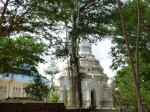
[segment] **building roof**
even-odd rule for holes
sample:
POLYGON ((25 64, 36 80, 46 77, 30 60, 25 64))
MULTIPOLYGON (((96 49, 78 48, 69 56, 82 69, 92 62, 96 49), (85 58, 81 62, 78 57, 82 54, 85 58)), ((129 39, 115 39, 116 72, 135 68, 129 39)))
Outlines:
MULTIPOLYGON (((18 74, 14 73, 16 74, 9 74, 8 76, 0 74, 0 80, 4 80, 11 81, 12 80, 13 81, 27 83, 33 83, 33 78, 35 77, 24 74, 20 74, 16 73, 18 74)), ((50 80, 46 79, 47 78, 42 78, 43 81, 46 85, 50 85, 50 80)))

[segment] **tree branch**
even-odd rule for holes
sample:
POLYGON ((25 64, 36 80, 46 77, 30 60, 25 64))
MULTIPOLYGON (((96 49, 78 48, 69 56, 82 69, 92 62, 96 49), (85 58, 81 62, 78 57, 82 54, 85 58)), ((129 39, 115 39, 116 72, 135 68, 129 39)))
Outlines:
POLYGON ((83 6, 79 8, 79 12, 82 12, 83 11, 94 4, 96 0, 89 0, 89 1, 84 4, 86 5, 83 5, 83 6))
MULTIPOLYGON (((140 90, 138 83, 137 76, 134 65, 131 53, 131 50, 129 46, 129 42, 128 37, 126 31, 127 33, 126 28, 124 18, 121 6, 120 0, 117 0, 118 6, 119 11, 122 25, 124 38, 126 43, 128 55, 130 62, 132 73, 133 78, 135 85, 137 95, 138 99, 138 112, 143 112, 142 102, 140 90)), ((139 34, 139 28, 138 30, 138 36, 136 37, 140 38, 139 37, 140 32, 139 34)), ((140 21, 138 24, 138 28, 140 25, 140 21)), ((140 15, 137 17, 140 18, 140 15)))
POLYGON ((9 0, 6 0, 6 3, 4 3, 4 7, 0 18, 0 34, 2 30, 2 24, 4 17, 4 13, 5 15, 8 4, 9 0))
POLYGON ((4 5, 4 1, 2 0, 1 1, 4 5))
POLYGON ((136 75, 138 83, 139 83, 139 70, 138 72, 139 64, 139 47, 140 33, 140 0, 138 0, 137 6, 138 12, 138 21, 137 34, 136 47, 136 75))
MULTIPOLYGON (((136 72, 137 84, 140 89, 139 75, 139 48, 140 34, 140 33, 141 19, 141 17, 140 19, 141 15, 140 12, 141 14, 140 7, 140 0, 138 0, 137 3, 138 17, 138 22, 137 33, 136 46, 136 72)), ((142 97, 138 98, 138 108, 139 112, 144 112, 142 105, 142 98, 140 98, 142 97)))
POLYGON ((8 33, 10 29, 13 28, 14 25, 24 16, 28 13, 32 11, 34 7, 36 2, 35 3, 33 2, 29 8, 20 16, 17 18, 16 19, 13 23, 11 23, 7 29, 0 34, 0 38, 1 38, 6 35, 7 31, 8 33))

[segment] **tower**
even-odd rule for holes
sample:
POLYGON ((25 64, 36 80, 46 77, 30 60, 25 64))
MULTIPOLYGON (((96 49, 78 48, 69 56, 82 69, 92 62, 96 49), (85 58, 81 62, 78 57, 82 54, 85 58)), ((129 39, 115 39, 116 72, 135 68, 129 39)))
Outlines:
MULTIPOLYGON (((107 83, 108 79, 109 79, 107 75, 103 73, 103 69, 100 64, 99 59, 98 61, 92 53, 91 46, 91 44, 90 43, 86 41, 87 42, 81 42, 80 46, 79 44, 80 51, 79 49, 79 54, 81 58, 80 59, 80 72, 86 73, 85 74, 84 78, 83 78, 81 83, 82 87, 83 107, 87 108, 94 104, 99 108, 102 107, 113 107, 113 103, 112 98, 110 94, 111 90, 111 88, 107 83)), ((69 79, 67 75, 67 69, 64 69, 61 73, 61 75, 59 79, 60 81, 60 101, 63 102, 64 96, 64 90, 66 91, 67 89, 66 95, 67 93, 68 98, 67 99, 69 103, 70 101, 70 93, 71 95, 69 79)))

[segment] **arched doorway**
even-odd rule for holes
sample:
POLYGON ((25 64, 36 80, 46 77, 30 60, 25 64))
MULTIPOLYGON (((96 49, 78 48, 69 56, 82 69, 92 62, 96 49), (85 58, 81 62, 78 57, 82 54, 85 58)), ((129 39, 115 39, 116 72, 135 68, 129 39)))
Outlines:
POLYGON ((92 88, 91 95, 91 105, 94 104, 96 104, 96 91, 93 89, 92 88))

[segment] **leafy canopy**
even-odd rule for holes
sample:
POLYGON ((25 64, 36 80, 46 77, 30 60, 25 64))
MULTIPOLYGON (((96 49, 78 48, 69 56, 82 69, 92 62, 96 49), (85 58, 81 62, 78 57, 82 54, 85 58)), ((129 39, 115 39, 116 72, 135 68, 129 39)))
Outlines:
MULTIPOLYGON (((136 109, 134 110, 135 112, 138 107, 136 106, 138 105, 137 102, 137 97, 135 89, 135 87, 134 83, 132 79, 131 67, 130 66, 126 66, 128 67, 125 67, 118 71, 117 72, 115 76, 115 80, 116 86, 118 89, 118 91, 114 92, 113 97, 114 95, 114 101, 115 107, 125 107, 129 109, 136 109)), ((150 110, 150 105, 149 107, 150 99, 149 93, 150 91, 150 86, 149 88, 150 80, 149 76, 150 68, 150 64, 141 63, 140 61, 140 65, 139 69, 140 68, 139 72, 140 78, 140 88, 142 96, 143 102, 143 104, 144 108, 150 110)))
MULTIPOLYGON (((3 37, 15 35, 15 36, 22 35, 26 36, 27 35, 31 35, 34 37, 39 38, 43 38, 50 39, 50 40, 55 36, 51 33, 57 30, 58 31, 56 27, 55 27, 58 21, 58 18, 62 18, 62 14, 58 13, 60 12, 61 2, 63 1, 57 0, 15 0, 7 0, 3 1, 1 0, 0 3, 2 7, 0 11, 1 11, 0 22, 0 38, 4 38, 3 37)), ((67 6, 72 0, 68 1, 65 1, 66 5, 67 6)), ((65 10, 65 7, 63 7, 63 10, 65 10)))
MULTIPOLYGON (((58 21, 55 27, 57 32, 59 32, 56 34, 65 34, 64 38, 58 38, 60 39, 56 42, 55 43, 54 47, 56 48, 55 53, 58 58, 62 58, 67 55, 71 52, 71 45, 72 45, 71 40, 74 36, 74 42, 82 40, 88 40, 93 43, 95 43, 100 40, 107 37, 110 33, 109 27, 111 24, 111 12, 116 6, 116 1, 112 0, 87 0, 89 1, 81 0, 71 0, 68 4, 64 1, 66 0, 62 0, 60 7, 57 7, 57 2, 54 4, 52 5, 56 6, 56 11, 57 11, 54 15, 53 13, 53 18, 57 18, 56 20, 58 21), (59 19, 58 17, 59 14, 59 19)), ((75 47, 78 49, 78 46, 75 47)))
POLYGON ((33 71, 37 71, 36 67, 37 67, 39 62, 42 63, 44 63, 44 59, 41 57, 46 54, 46 44, 42 43, 43 42, 38 42, 34 39, 30 37, 30 38, 21 37, 17 38, 6 38, 8 37, 0 39, 0 56, 1 54, 0 61, 0 72, 7 73, 23 73, 30 74, 32 70, 33 71))
MULTIPOLYGON (((113 34, 112 43, 115 45, 111 47, 111 51, 110 54, 112 57, 112 58, 113 63, 111 67, 114 71, 115 70, 119 67, 123 66, 128 63, 127 56, 125 41, 123 38, 122 30, 122 26, 120 20, 118 9, 115 9, 113 13, 114 16, 112 16, 113 18, 113 23, 114 27, 113 34)), ((150 39, 149 34, 150 36, 149 24, 150 22, 149 17, 150 19, 149 12, 150 14, 149 2, 145 1, 141 1, 140 5, 141 7, 141 33, 140 37, 141 37, 139 45, 139 53, 143 59, 143 60, 145 63, 149 63, 150 57, 149 58, 150 50, 150 39)), ((136 1, 134 0, 133 1, 129 1, 125 4, 122 6, 124 15, 126 28, 127 30, 127 34, 129 38, 129 42, 131 49, 133 59, 135 59, 135 45, 137 26, 137 8, 136 1)))

